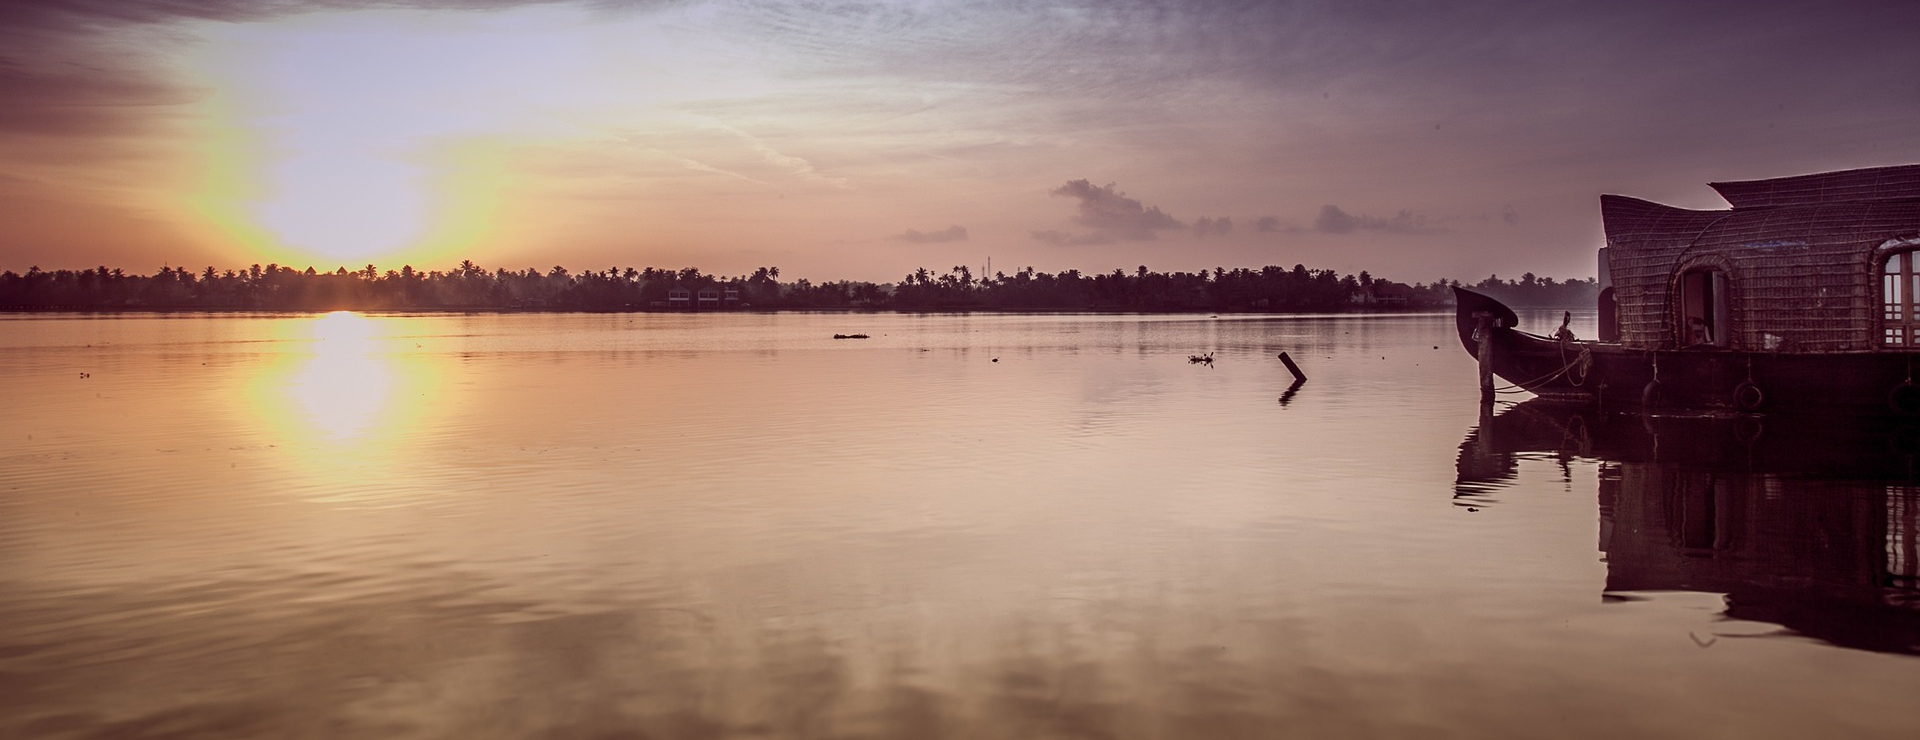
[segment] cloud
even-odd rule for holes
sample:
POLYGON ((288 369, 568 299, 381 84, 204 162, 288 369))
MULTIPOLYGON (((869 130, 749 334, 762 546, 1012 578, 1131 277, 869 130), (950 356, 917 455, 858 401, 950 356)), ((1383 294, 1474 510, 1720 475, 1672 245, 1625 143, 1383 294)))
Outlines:
POLYGON ((806 179, 844 188, 848 185, 845 178, 827 176, 819 173, 811 162, 803 158, 782 153, 760 138, 739 128, 722 124, 714 124, 716 128, 738 137, 767 163, 785 170, 790 174, 806 179))
POLYGON ((1114 243, 1116 239, 1110 235, 1098 232, 1089 234, 1070 234, 1055 230, 1041 230, 1030 232, 1034 239, 1046 243, 1059 246, 1101 245, 1114 243))
POLYGON ((968 239, 969 235, 965 227, 958 225, 952 225, 944 229, 928 232, 923 232, 913 229, 908 229, 903 233, 888 238, 895 240, 918 244, 963 241, 968 239))
POLYGON ((233 23, 257 21, 322 11, 377 10, 403 8, 426 10, 494 10, 533 5, 556 4, 562 0, 168 0, 164 2, 127 2, 123 0, 6 0, 0 3, 0 20, 52 29, 134 24, 155 24, 187 20, 198 20, 233 23))
POLYGON ((1079 201, 1075 223, 1094 229, 1109 239, 1143 241, 1157 239, 1156 231, 1186 228, 1183 223, 1153 206, 1149 206, 1116 190, 1113 183, 1103 186, 1094 186, 1086 178, 1068 182, 1052 191, 1052 195, 1071 197, 1079 201))
POLYGON ((1335 205, 1329 204, 1322 208, 1313 225, 1314 230, 1325 233, 1342 234, 1363 230, 1369 230, 1408 234, 1434 233, 1426 225, 1427 218, 1402 208, 1393 217, 1380 217, 1363 214, 1351 214, 1335 205))
POLYGON ((1195 235, 1202 238, 1214 235, 1225 235, 1231 233, 1233 229, 1233 223, 1229 217, 1213 217, 1201 216, 1194 222, 1193 227, 1195 235))
POLYGON ((1262 216, 1254 222, 1254 231, 1262 233, 1298 233, 1309 230, 1295 223, 1285 221, 1273 216, 1262 216))
POLYGON ((0 134, 75 137, 138 135, 153 130, 174 108, 203 99, 211 92, 200 83, 169 74, 169 57, 202 42, 199 30, 209 24, 243 24, 303 16, 328 11, 461 11, 504 10, 522 6, 558 4, 559 0, 171 0, 148 2, 121 0, 0 0, 0 91, 0 99, 8 102, 0 112, 0 134))

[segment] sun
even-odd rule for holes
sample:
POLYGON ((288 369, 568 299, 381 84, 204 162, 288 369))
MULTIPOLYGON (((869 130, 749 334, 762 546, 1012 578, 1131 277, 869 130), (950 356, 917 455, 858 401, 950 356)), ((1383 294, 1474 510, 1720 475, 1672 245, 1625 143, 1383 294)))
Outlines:
POLYGON ((196 211, 251 251, 288 263, 351 266, 407 259, 420 265, 455 257, 485 236, 500 212, 501 192, 512 184, 507 152, 541 139, 544 98, 499 90, 502 80, 539 90, 521 69, 512 75, 495 68, 516 63, 554 79, 568 79, 552 60, 566 58, 564 26, 578 19, 535 14, 428 14, 416 10, 304 15, 274 22, 208 27, 205 44, 191 63, 209 93, 200 106, 203 187, 193 198, 196 211))

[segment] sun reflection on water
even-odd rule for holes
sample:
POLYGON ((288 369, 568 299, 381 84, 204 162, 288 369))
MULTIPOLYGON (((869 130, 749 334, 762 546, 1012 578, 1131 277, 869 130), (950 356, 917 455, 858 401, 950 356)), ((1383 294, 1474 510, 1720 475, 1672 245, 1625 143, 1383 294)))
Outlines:
POLYGON ((391 400, 394 369, 379 353, 374 322, 363 316, 345 311, 326 314, 308 325, 312 340, 313 353, 292 379, 288 391, 309 423, 321 438, 336 442, 362 439, 368 434, 391 400))
POLYGON ((285 321, 278 334, 286 346, 252 382, 253 410, 261 427, 284 449, 308 449, 314 454, 300 456, 308 463, 323 469, 350 468, 365 472, 419 430, 421 411, 434 387, 429 355, 407 351, 418 320, 404 317, 371 317, 343 310, 319 316, 285 321))

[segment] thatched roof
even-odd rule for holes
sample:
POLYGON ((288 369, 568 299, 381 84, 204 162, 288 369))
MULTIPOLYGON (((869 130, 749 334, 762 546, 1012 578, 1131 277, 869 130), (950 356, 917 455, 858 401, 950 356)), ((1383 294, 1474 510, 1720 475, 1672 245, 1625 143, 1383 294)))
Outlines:
POLYGON ((1758 180, 1710 183, 1712 187, 1736 209, 1813 205, 1835 203, 1852 203, 1920 200, 1920 165, 1899 165, 1758 180))

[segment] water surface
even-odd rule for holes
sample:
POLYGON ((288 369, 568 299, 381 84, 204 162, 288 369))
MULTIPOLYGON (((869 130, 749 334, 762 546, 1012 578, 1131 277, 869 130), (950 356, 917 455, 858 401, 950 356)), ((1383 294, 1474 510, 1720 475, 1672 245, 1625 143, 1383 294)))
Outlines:
POLYGON ((1919 732, 1912 455, 1904 429, 1799 430, 1789 425, 1619 421, 1531 403, 1480 416, 1472 368, 1446 316, 789 315, 16 315, 0 319, 0 386, 6 411, 0 477, 0 735, 45 738, 234 737, 1622 737, 1907 737, 1919 732), (1312 377, 1291 391, 1283 350, 1312 377))

